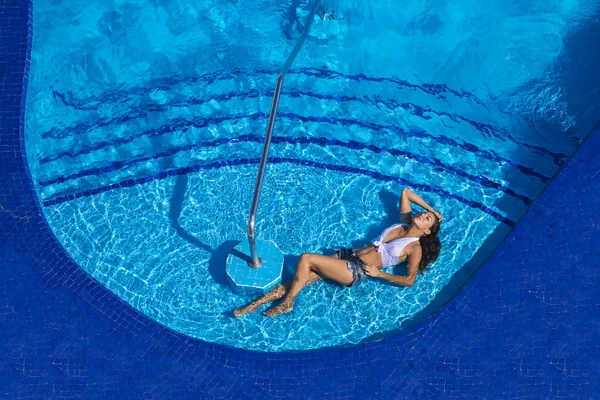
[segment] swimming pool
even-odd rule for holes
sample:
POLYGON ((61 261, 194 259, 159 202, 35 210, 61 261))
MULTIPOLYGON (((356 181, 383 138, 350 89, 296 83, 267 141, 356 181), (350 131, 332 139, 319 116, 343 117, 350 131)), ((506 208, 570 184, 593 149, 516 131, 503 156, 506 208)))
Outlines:
POLYGON ((490 254, 585 136, 586 110, 571 111, 561 93, 560 46, 569 29, 590 14, 594 3, 564 3, 558 8, 532 3, 520 11, 497 2, 485 8, 474 3, 415 2, 396 6, 328 3, 335 19, 316 19, 309 38, 285 82, 258 217, 258 237, 275 240, 285 253, 288 278, 301 252, 331 252, 334 247, 365 244, 396 218, 398 196, 403 186, 413 187, 447 216, 442 232, 443 256, 409 289, 369 281, 351 291, 321 282, 302 291, 293 313, 270 320, 258 314, 235 320, 227 312, 249 300, 233 294, 226 285, 222 268, 226 252, 243 237, 276 72, 295 43, 309 3, 260 3, 241 10, 232 4, 138 3, 109 5, 92 3, 76 14, 74 3, 35 5, 31 72, 27 95, 26 144, 30 168, 47 218, 57 238, 83 269, 127 302, 160 323, 192 337, 236 347, 264 351, 298 351, 353 344, 404 328, 442 289, 458 271, 473 270, 490 254))

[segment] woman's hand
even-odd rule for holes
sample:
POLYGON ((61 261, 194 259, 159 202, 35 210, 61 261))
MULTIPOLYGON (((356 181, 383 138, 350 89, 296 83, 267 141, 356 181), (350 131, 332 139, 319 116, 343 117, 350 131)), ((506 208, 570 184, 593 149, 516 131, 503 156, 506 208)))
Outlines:
POLYGON ((373 277, 378 277, 381 275, 381 271, 376 267, 372 265, 366 264, 364 264, 362 268, 366 275, 373 277))
POLYGON ((432 209, 431 211, 434 213, 439 220, 440 224, 443 220, 443 216, 442 213, 436 210, 432 209))

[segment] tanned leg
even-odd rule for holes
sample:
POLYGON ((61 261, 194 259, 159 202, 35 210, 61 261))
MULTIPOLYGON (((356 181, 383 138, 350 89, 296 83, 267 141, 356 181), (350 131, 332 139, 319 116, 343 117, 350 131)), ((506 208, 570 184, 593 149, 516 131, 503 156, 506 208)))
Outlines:
POLYGON ((282 301, 279 305, 262 313, 267 316, 274 316, 289 312, 293 309, 293 304, 300 290, 308 284, 309 278, 311 273, 317 273, 319 276, 331 279, 344 284, 348 284, 352 282, 353 277, 351 272, 346 268, 346 261, 337 259, 337 257, 332 257, 315 254, 306 253, 301 256, 297 266, 295 277, 290 288, 282 301))
POLYGON ((295 275, 291 283, 290 289, 288 290, 284 299, 279 305, 263 312, 263 315, 268 316, 274 316, 289 312, 293 309, 293 304, 299 292, 307 283, 309 275, 311 272, 309 263, 304 255, 302 255, 297 266, 295 275))
MULTIPOLYGON (((258 299, 243 307, 234 310, 234 315, 239 318, 249 312, 254 312, 261 306, 269 302, 271 302, 281 298, 291 289, 294 279, 281 285, 273 289, 269 292, 258 299)), ((307 281, 304 286, 307 286, 323 279, 321 276, 311 270, 307 281)), ((337 253, 336 253, 330 257, 339 258, 337 253)))
MULTIPOLYGON (((258 299, 254 301, 243 307, 239 308, 234 311, 234 315, 239 318, 249 312, 254 312, 261 306, 265 304, 279 299, 285 295, 290 289, 292 285, 293 281, 289 281, 273 289, 269 292, 258 299)), ((307 286, 313 283, 320 281, 322 278, 317 274, 312 271, 305 286, 307 286)))

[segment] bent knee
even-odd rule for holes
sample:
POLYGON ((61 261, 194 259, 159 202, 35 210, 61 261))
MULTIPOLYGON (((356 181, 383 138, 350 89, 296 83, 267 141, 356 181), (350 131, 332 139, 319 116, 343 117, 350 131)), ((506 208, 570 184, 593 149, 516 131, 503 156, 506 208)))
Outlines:
POLYGON ((308 263, 312 262, 314 254, 310 253, 303 253, 300 257, 300 262, 307 263, 308 263))
POLYGON ((309 253, 303 253, 300 258, 299 265, 306 269, 311 271, 318 272, 317 270, 317 266, 315 258, 319 256, 317 254, 309 253))

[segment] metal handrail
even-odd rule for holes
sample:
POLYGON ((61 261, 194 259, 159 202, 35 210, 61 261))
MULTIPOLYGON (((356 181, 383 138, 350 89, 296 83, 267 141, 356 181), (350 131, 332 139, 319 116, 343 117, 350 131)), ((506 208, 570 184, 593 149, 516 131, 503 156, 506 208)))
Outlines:
POLYGON ((263 150, 259 166, 257 178, 248 223, 248 237, 251 254, 251 260, 247 262, 250 267, 257 268, 261 266, 262 261, 258 256, 256 248, 255 233, 255 218, 267 160, 272 134, 282 86, 285 73, 289 70, 298 53, 302 47, 314 20, 314 16, 319 5, 322 5, 321 0, 316 0, 314 5, 308 16, 305 28, 299 40, 296 44, 292 52, 279 72, 275 88, 275 92, 273 97, 263 150))
POLYGON ((248 263, 251 267, 258 268, 262 263, 257 254, 254 231, 255 227, 255 218, 265 169, 275 120, 284 74, 279 72, 271 107, 270 115, 267 127, 266 135, 259 167, 250 214, 248 222, 248 238, 250 246, 252 261, 248 263))

